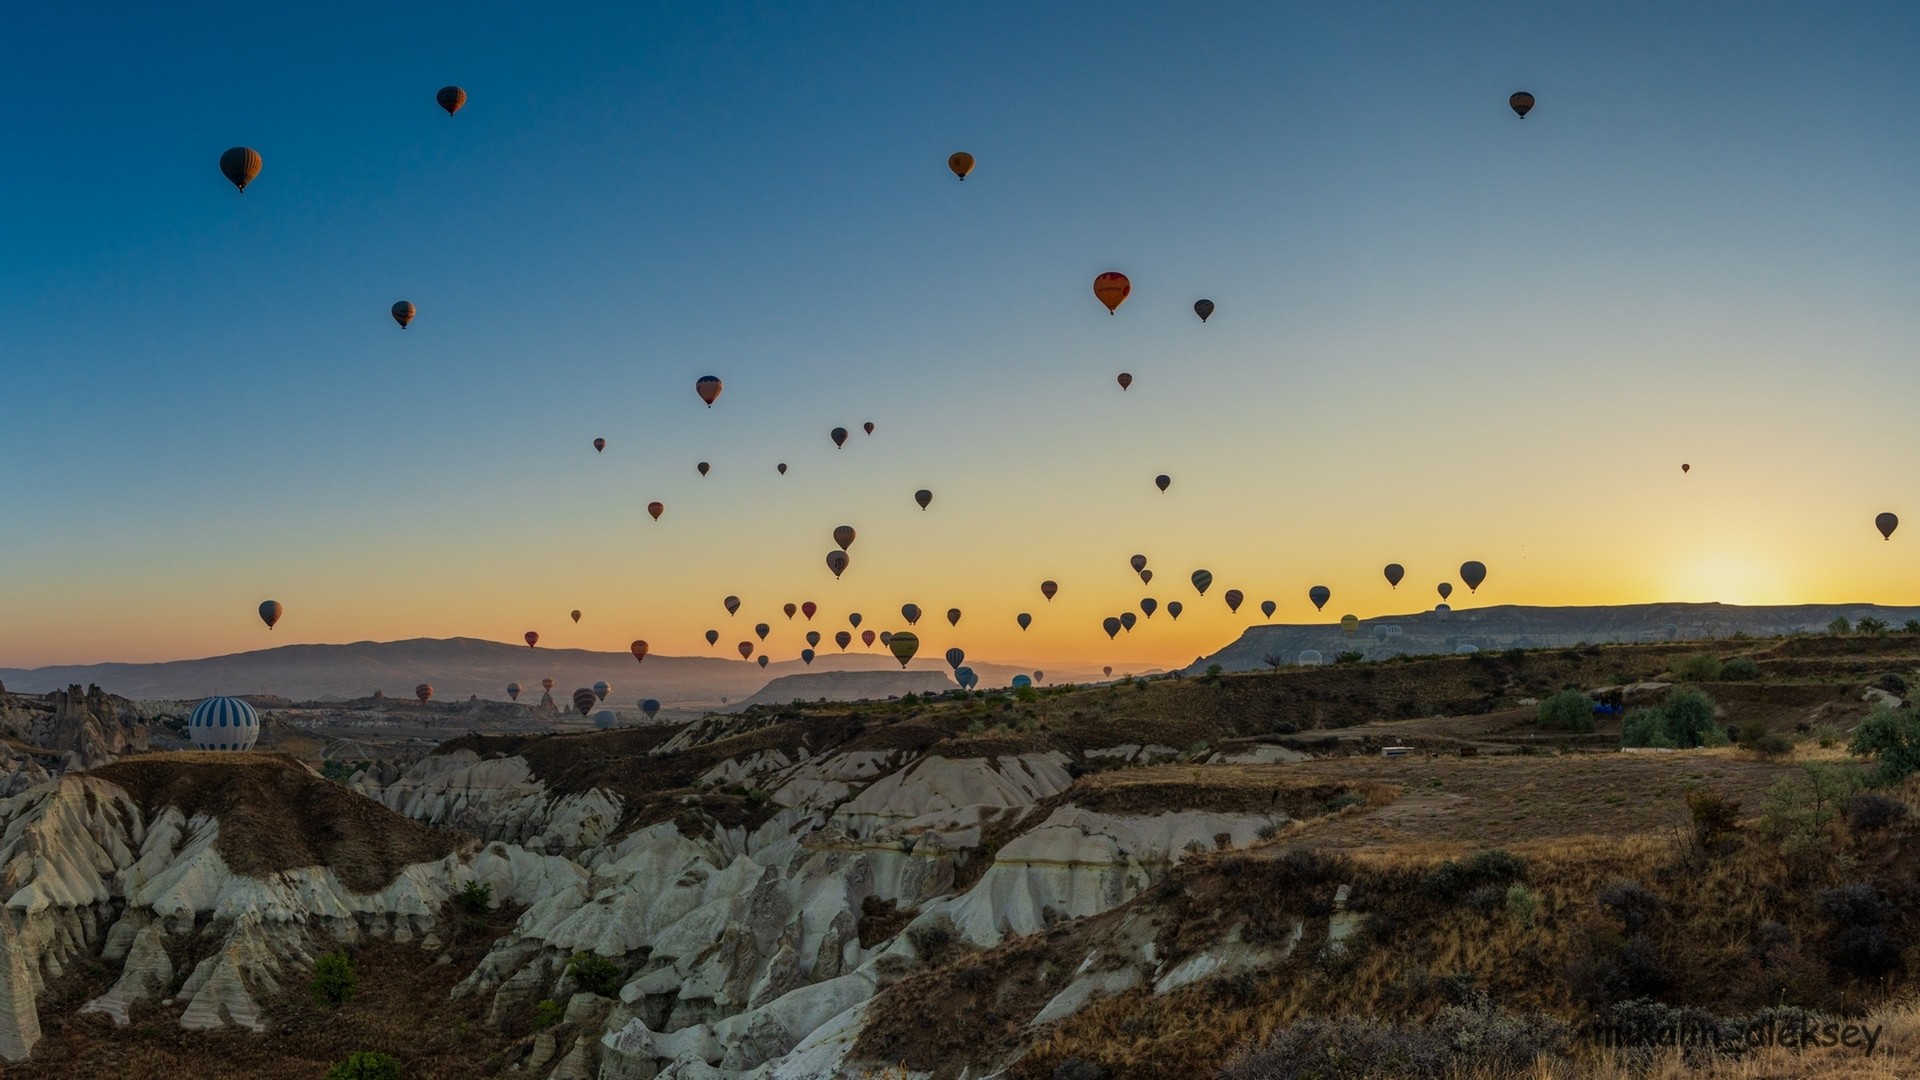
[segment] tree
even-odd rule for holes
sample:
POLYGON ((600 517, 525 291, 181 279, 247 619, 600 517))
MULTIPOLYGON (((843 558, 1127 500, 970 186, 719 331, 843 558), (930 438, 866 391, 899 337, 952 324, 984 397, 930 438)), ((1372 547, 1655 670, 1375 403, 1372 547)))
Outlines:
POLYGON ((1827 627, 1828 633, 1837 636, 1847 635, 1853 630, 1849 622, 1844 616, 1838 616, 1827 627))
POLYGON ((344 951, 335 951, 322 955, 316 962, 310 986, 310 994, 315 1002, 325 1007, 338 1008, 352 999, 356 991, 357 981, 351 960, 344 951))
POLYGON ((1896 709, 1882 704, 1868 714, 1855 729, 1849 748, 1852 754, 1873 759, 1878 763, 1872 779, 1878 785, 1885 786, 1894 784, 1920 769, 1920 717, 1910 708, 1896 709))
POLYGON ((1855 627, 1859 633, 1871 635, 1877 637, 1886 635, 1890 625, 1885 621, 1877 618, 1867 617, 1859 620, 1855 627))
POLYGON ((1576 689, 1568 689, 1538 702, 1536 713, 1537 723, 1542 728, 1562 730, 1579 733, 1593 731, 1593 703, 1585 693, 1576 689))

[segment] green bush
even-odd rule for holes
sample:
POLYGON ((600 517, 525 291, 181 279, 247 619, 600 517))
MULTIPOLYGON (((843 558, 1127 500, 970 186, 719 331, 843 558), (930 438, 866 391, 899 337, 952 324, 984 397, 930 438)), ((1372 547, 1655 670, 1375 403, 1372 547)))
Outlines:
POLYGON ((1827 633, 1837 636, 1846 635, 1852 633, 1852 627, 1849 621, 1843 616, 1838 616, 1827 627, 1827 633))
POLYGON ((1841 734, 1837 726, 1831 723, 1821 723, 1814 728, 1813 734, 1818 745, 1824 749, 1829 749, 1839 744, 1841 734))
POLYGON ((1539 899, 1525 884, 1515 883, 1508 887, 1505 896, 1506 909, 1510 917, 1516 922, 1524 926, 1531 925, 1539 906, 1539 899))
POLYGON ((1757 665, 1750 657, 1740 656, 1727 661, 1721 668, 1720 679, 1724 681, 1745 681, 1757 678, 1759 673, 1757 665))
POLYGON ((1364 659, 1364 654, 1356 650, 1344 650, 1334 658, 1334 664, 1355 664, 1364 659))
POLYGON ((1624 719, 1622 735, 1622 746, 1665 748, 1685 748, 1726 745, 1726 733, 1715 720, 1713 702, 1706 694, 1692 687, 1681 687, 1671 692, 1658 709, 1636 709, 1624 719))
POLYGON ((1583 733, 1593 731, 1593 702, 1584 692, 1574 689, 1568 689, 1539 702, 1536 713, 1538 726, 1544 728, 1583 733))
POLYGON ((466 882, 455 897, 456 905, 461 912, 472 915, 485 915, 492 907, 492 885, 475 880, 466 882))
POLYGON ((1719 680, 1724 666, 1718 658, 1708 654, 1697 654, 1686 657, 1674 664, 1673 672, 1678 680, 1688 682, 1709 682, 1719 680))
POLYGON ((581 990, 603 997, 612 998, 618 996, 622 981, 622 970, 610 960, 590 952, 576 952, 570 959, 566 973, 573 977, 581 990))
POLYGON ((1869 634, 1877 637, 1886 635, 1889 625, 1886 621, 1870 617, 1859 619, 1854 629, 1863 634, 1869 634))
POLYGON ((1032 703, 1038 701, 1039 693, 1031 684, 1014 688, 1013 693, 1014 699, 1021 703, 1032 703))
POLYGON ((1632 711, 1624 718, 1622 730, 1622 746, 1675 749, 1676 745, 1668 736, 1665 717, 1661 710, 1654 708, 1640 708, 1632 711))
POLYGON ((1889 786, 1920 770, 1920 716, 1911 709, 1897 709, 1882 704, 1873 710, 1856 727, 1848 748, 1851 753, 1875 760, 1876 768, 1872 778, 1874 783, 1881 786, 1889 786))
POLYGON ((536 1003, 534 1010, 533 1025, 535 1030, 542 1030, 559 1024, 564 1016, 564 1008, 551 999, 544 999, 536 1003))
POLYGON ((401 1080, 402 1073, 399 1061, 386 1053, 364 1051, 357 1051, 328 1071, 326 1080, 401 1080))
POLYGON ((309 988, 312 999, 323 1007, 337 1008, 349 1002, 355 994, 357 983, 351 959, 341 950, 322 955, 316 962, 309 988))

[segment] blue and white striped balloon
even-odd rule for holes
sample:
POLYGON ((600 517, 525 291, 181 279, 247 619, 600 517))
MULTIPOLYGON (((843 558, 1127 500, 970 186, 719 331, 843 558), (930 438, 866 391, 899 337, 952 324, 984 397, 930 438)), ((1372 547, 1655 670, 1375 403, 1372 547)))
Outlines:
POLYGON ((242 751, 252 749, 259 736, 259 718, 253 707, 238 697, 219 696, 206 699, 197 705, 190 717, 189 734, 196 749, 216 751, 242 751))

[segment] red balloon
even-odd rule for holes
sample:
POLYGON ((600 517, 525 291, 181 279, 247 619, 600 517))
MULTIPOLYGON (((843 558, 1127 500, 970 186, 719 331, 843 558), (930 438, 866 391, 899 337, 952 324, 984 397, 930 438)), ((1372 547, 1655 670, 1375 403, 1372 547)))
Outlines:
POLYGON ((535 631, 530 630, 523 635, 526 642, 530 648, 535 647, 539 638, 539 634, 535 631))
POLYGON ((643 662, 649 648, 647 642, 643 640, 635 640, 630 644, 630 649, 637 662, 643 662))
POLYGON ((654 520, 658 521, 664 512, 664 503, 657 501, 649 503, 647 507, 648 512, 654 520))

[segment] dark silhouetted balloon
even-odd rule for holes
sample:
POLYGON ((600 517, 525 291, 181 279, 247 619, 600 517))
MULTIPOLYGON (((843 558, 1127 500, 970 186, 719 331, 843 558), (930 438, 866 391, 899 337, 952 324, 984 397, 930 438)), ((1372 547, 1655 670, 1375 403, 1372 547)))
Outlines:
POLYGON ((876 637, 875 632, 871 630, 866 630, 861 632, 861 637, 864 645, 870 647, 873 645, 876 637))
POLYGON ((659 501, 653 501, 648 504, 647 511, 654 520, 658 522, 664 511, 664 504, 659 501))
POLYGON ((1045 580, 1040 585, 1040 589, 1041 593, 1046 600, 1050 602, 1058 592, 1058 586, 1056 582, 1052 580, 1045 580))
POLYGON ((893 636, 891 632, 883 631, 878 635, 882 647, 886 647, 891 641, 893 636))
POLYGON ((1139 575, 1143 584, 1150 584, 1154 575, 1154 571, 1150 568, 1140 570, 1139 575))
POLYGON ((956 608, 952 608, 947 611, 946 616, 951 626, 956 626, 962 616, 961 609, 956 608))
POLYGON ((610 684, 604 680, 595 682, 592 688, 597 700, 604 701, 612 688, 610 684))
POLYGON ((1138 617, 1131 611, 1124 611, 1119 616, 1120 621, 1124 630, 1130 632, 1138 621, 1138 617))
POLYGON ((1215 310, 1215 303, 1209 299, 1200 299, 1195 302, 1194 311, 1204 324, 1215 310))
POLYGON ((1153 598, 1150 597, 1142 599, 1139 603, 1140 608, 1147 618, 1151 619, 1158 609, 1158 601, 1153 598))
POLYGON ((743 659, 750 659, 754 650, 754 643, 750 641, 742 641, 738 643, 737 648, 743 659))
POLYGON ((839 649, 844 650, 850 645, 852 638, 852 634, 845 630, 837 632, 834 636, 834 640, 839 649))
POLYGON ((835 542, 843 551, 848 550, 856 538, 856 531, 851 525, 840 525, 833 530, 832 536, 835 542))
POLYGON ((522 689, 520 685, 517 682, 508 684, 506 689, 511 701, 517 701, 522 689))
POLYGON ((630 650, 633 654, 637 662, 643 662, 649 647, 647 642, 643 640, 634 640, 630 646, 630 650))
POLYGON ((1244 601, 1244 595, 1240 590, 1230 589, 1222 595, 1231 613, 1235 613, 1244 601))
POLYGON ((696 464, 696 471, 703 477, 709 474, 710 470, 710 462, 702 461, 696 464))
POLYGON ((395 302, 392 306, 391 314, 395 321, 404 331, 416 315, 416 308, 411 302, 404 300, 395 302))
POLYGON ((854 612, 849 614, 849 623, 855 629, 859 628, 864 617, 858 612, 854 612))
POLYGON ((786 618, 790 620, 798 613, 798 606, 791 601, 783 605, 783 612, 786 618))
POLYGON ((1875 519, 1875 526, 1884 538, 1889 540, 1899 523, 1896 515, 1890 512, 1882 512, 1875 519))
POLYGON ((723 606, 730 616, 736 614, 741 605, 741 600, 737 596, 729 595, 723 599, 723 606))
POLYGON ((434 692, 432 685, 423 683, 416 686, 415 691, 416 696, 423 705, 430 700, 434 692))
POLYGON ((1317 610, 1323 610, 1325 605, 1330 599, 1331 593, 1328 587, 1321 585, 1317 585, 1309 589, 1309 598, 1317 610))
POLYGON ((641 710, 648 720, 652 720, 658 712, 661 707, 661 703, 655 699, 645 699, 640 702, 641 710))
POLYGON ((1390 563, 1384 569, 1384 575, 1391 587, 1397 588, 1397 586, 1404 577, 1405 572, 1403 567, 1396 563, 1390 563))
POLYGON ((1193 571, 1190 579, 1199 594, 1203 596, 1212 583, 1213 578, 1210 572, 1204 569, 1193 571))
POLYGON ((1487 575, 1487 570, 1484 564, 1478 561, 1469 561, 1462 564, 1460 568, 1459 575, 1465 583, 1469 586, 1470 592, 1476 591, 1479 584, 1483 583, 1487 575))
POLYGON ((767 667, 770 661, 768 656, 763 654, 757 658, 758 666, 763 669, 767 667))
POLYGON ((956 671, 963 663, 965 659, 965 654, 963 650, 957 647, 953 647, 946 650, 945 657, 951 668, 956 671))
POLYGON ((819 645, 822 636, 820 632, 816 630, 810 630, 805 635, 805 639, 810 647, 819 645))
POLYGON ((841 427, 835 427, 830 432, 830 437, 838 449, 843 446, 848 437, 848 433, 846 429, 841 427))
POLYGON ((724 387, 722 381, 717 376, 707 375, 699 378, 696 382, 696 392, 710 409, 724 387))
POLYGON ((1030 613, 1021 612, 1016 617, 1016 621, 1020 628, 1024 631, 1028 629, 1032 623, 1032 617, 1030 613))
POLYGON ((531 648, 536 646, 540 635, 535 631, 530 630, 525 633, 523 637, 527 645, 531 648))
POLYGON ((786 463, 782 462, 777 464, 776 469, 778 474, 785 475, 788 470, 788 467, 786 463))
POLYGON ((1510 106, 1517 115, 1524 119, 1534 106, 1535 100, 1533 95, 1525 91, 1519 91, 1510 95, 1509 102, 1510 106))
POLYGON ((259 616, 269 629, 273 628, 283 615, 283 607, 278 601, 268 600, 262 602, 258 608, 259 616))
POLYGON ((1690 472, 1690 464, 1686 463, 1682 463, 1681 467, 1683 474, 1690 472))
POLYGON ((954 676, 957 684, 963 689, 971 689, 978 681, 978 676, 971 667, 963 666, 955 670, 954 676))
POLYGON ((1131 292, 1130 280, 1123 274, 1116 272, 1107 272, 1096 276, 1093 285, 1093 292, 1112 315, 1131 292))
POLYGON ((1103 620, 1102 625, 1103 630, 1107 633, 1110 639, 1116 638, 1122 627, 1121 619, 1114 617, 1108 617, 1103 620))
POLYGON ((932 492, 927 489, 921 489, 915 492, 914 497, 915 501, 923 510, 927 509, 932 499, 932 492))
POLYGON ((709 629, 704 635, 709 646, 717 645, 719 634, 718 629, 709 629))
POLYGON ((570 616, 573 622, 577 625, 580 621, 583 613, 577 609, 570 611, 570 616))
POLYGON ((814 649, 810 647, 801 650, 800 657, 805 665, 810 666, 816 654, 814 649))
POLYGON ((1272 618, 1277 608, 1276 602, 1271 600, 1263 600, 1260 605, 1263 616, 1267 618, 1272 618))
POLYGON ((812 601, 802 602, 800 610, 803 617, 809 621, 813 619, 818 610, 818 605, 812 601))
POLYGON ((256 151, 247 147, 233 147, 224 152, 219 159, 219 167, 224 176, 243 193, 245 189, 260 173, 262 165, 262 158, 256 151))
POLYGON ((868 421, 863 424, 863 430, 870 436, 875 432, 875 425, 873 421, 868 421))
POLYGON ((1170 487, 1170 476, 1166 474, 1161 474, 1156 476, 1154 482, 1160 491, 1164 493, 1170 487))
POLYGON ((1359 619, 1354 615, 1349 614, 1342 616, 1340 624, 1345 633, 1350 636, 1354 634, 1357 630, 1359 625, 1359 619))
POLYGON ((1166 609, 1171 618, 1177 621, 1184 608, 1183 604, 1179 601, 1169 601, 1166 605, 1166 609))
POLYGON ((467 94, 461 87, 449 85, 441 88, 436 94, 436 103, 451 116, 461 109, 467 101, 467 94))
POLYGON ((850 565, 850 557, 847 552, 840 550, 835 550, 827 553, 826 558, 826 564, 837 580, 850 565))
POLYGON ((1148 561, 1147 557, 1143 554, 1135 554, 1130 559, 1130 565, 1136 573, 1146 568, 1148 561))
POLYGON ((893 634, 887 645, 888 649, 904 669, 918 650, 919 642, 917 635, 911 632, 899 632, 893 634))
POLYGON ((1447 600, 1450 596, 1453 589, 1452 583, 1442 582, 1437 587, 1438 594, 1443 601, 1447 600))
POLYGON ((603 438, 595 438, 593 441, 593 445, 597 452, 603 452, 607 441, 603 438))
POLYGON ((950 170, 956 175, 958 179, 964 181, 975 165, 975 158, 969 153, 962 151, 950 155, 948 162, 950 170))
POLYGON ((770 633, 770 626, 765 623, 757 623, 754 628, 754 632, 761 641, 765 641, 770 633))
POLYGON ((921 617, 922 611, 916 604, 908 603, 902 606, 901 611, 902 617, 911 625, 916 625, 919 618, 921 617))
POLYGON ((1117 381, 1120 387, 1123 391, 1127 390, 1133 382, 1133 377, 1130 373, 1122 372, 1117 377, 1117 381))
POLYGON ((1114 669, 1110 666, 1103 666, 1103 674, 1110 677, 1114 669))
POLYGON ((573 704, 582 717, 587 716, 599 699, 595 696, 594 691, 588 688, 579 688, 572 695, 573 704))

